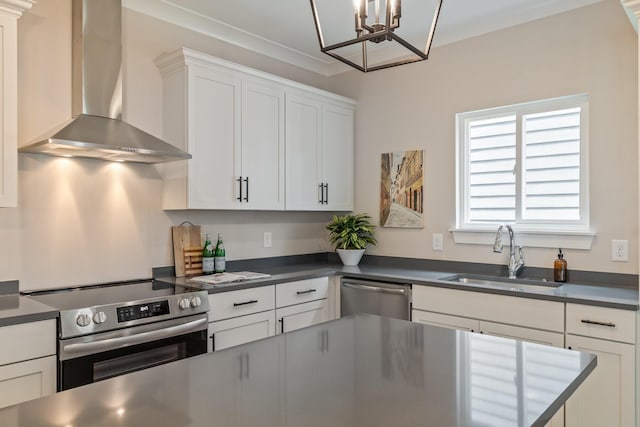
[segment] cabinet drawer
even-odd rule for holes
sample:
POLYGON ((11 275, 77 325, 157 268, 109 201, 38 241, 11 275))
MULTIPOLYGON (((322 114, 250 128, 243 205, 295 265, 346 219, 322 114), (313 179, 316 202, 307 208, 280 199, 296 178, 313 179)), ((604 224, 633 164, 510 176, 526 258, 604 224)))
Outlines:
POLYGON ((564 319, 564 303, 552 301, 546 301, 520 297, 508 296, 419 285, 414 285, 412 291, 414 309, 496 322, 558 332, 564 332, 565 328, 564 319))
POLYGON ((631 343, 635 343, 635 324, 636 312, 632 311, 568 303, 566 308, 567 326, 567 333, 572 334, 623 342, 631 343))
POLYGON ((2 365, 56 354, 56 327, 55 320, 48 320, 1 327, 0 330, 0 342, 3 343, 3 351, 0 352, 0 365, 2 365))
POLYGON ((328 277, 316 278, 298 281, 279 284, 276 287, 276 299, 277 307, 281 307, 327 298, 328 294, 328 285, 329 281, 328 277))
POLYGON ((214 294, 209 294, 209 299, 210 309, 208 317, 210 322, 223 319, 246 315, 263 311, 272 310, 275 308, 275 294, 274 285, 266 286, 214 294))

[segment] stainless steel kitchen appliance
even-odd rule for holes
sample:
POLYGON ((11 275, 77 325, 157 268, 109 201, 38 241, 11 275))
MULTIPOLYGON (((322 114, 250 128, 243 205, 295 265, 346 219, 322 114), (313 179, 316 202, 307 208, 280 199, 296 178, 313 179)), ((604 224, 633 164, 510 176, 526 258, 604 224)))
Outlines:
POLYGON ((365 280, 350 279, 344 278, 341 281, 341 316, 345 316, 357 313, 366 313, 406 320, 410 320, 411 308, 411 284, 396 284, 365 280))
POLYGON ((31 292, 26 295, 61 311, 58 323, 58 391, 64 390, 158 365, 205 353, 207 349, 207 329, 208 295, 206 291, 190 291, 190 289, 154 281, 135 281, 128 282, 31 292))

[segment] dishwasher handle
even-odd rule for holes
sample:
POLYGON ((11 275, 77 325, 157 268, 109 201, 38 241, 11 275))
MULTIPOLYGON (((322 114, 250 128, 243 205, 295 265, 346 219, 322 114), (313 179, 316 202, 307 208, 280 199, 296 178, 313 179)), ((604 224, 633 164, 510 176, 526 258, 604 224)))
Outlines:
POLYGON ((406 295, 407 291, 406 287, 386 287, 389 285, 368 284, 347 282, 343 282, 342 286, 349 288, 366 291, 369 292, 384 293, 400 295, 406 295))

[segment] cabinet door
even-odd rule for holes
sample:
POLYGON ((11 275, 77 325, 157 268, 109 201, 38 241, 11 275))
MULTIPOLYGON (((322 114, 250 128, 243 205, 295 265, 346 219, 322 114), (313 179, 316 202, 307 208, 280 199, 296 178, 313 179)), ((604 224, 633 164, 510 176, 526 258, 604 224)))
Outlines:
POLYGON ((316 98, 287 93, 286 98, 286 157, 286 210, 320 210, 324 208, 321 202, 322 197, 321 152, 321 121, 322 105, 316 98))
POLYGON ((12 405, 41 397, 55 393, 56 389, 56 356, 46 357, 0 366, 0 408, 12 405))
POLYGON ((284 210, 284 89, 277 85, 255 80, 244 79, 242 83, 242 131, 241 158, 242 166, 241 175, 236 178, 242 178, 241 186, 242 198, 241 205, 243 209, 260 210, 284 210))
POLYGON ((235 209, 241 204, 236 200, 237 184, 235 180, 240 170, 240 160, 237 151, 240 144, 240 111, 241 87, 239 78, 232 73, 195 67, 189 68, 188 84, 188 150, 193 157, 188 164, 188 194, 187 207, 193 209, 235 209))
POLYGON ((209 339, 208 351, 216 351, 246 343, 271 336, 275 335, 275 321, 274 310, 270 311, 209 323, 208 333, 209 339))
POLYGON ((566 403, 566 427, 618 427, 635 425, 635 382, 634 345, 626 344, 597 339, 576 336, 568 334, 566 340, 567 348, 591 353, 597 355, 597 367, 566 403))
POLYGON ((18 95, 17 90, 17 23, 18 15, 7 10, 0 13, 0 29, 2 36, 0 40, 0 53, 2 60, 0 67, 0 90, 2 94, 0 109, 0 118, 2 122, 2 128, 0 132, 0 207, 17 207, 17 129, 18 125, 17 110, 18 95))
POLYGON ((464 330, 472 332, 479 331, 479 321, 475 319, 465 318, 461 317, 429 312, 418 310, 412 310, 412 321, 414 322, 431 325, 453 329, 464 330))
POLYGON ((341 210, 348 211, 353 210, 354 189, 354 147, 353 143, 354 137, 354 110, 331 104, 324 104, 322 114, 322 159, 323 181, 327 186, 325 197, 328 203, 323 206, 327 210, 341 210))
POLYGON ((327 299, 315 301, 282 308, 276 310, 276 317, 279 324, 276 334, 284 333, 327 321, 329 319, 328 312, 328 303, 327 299))

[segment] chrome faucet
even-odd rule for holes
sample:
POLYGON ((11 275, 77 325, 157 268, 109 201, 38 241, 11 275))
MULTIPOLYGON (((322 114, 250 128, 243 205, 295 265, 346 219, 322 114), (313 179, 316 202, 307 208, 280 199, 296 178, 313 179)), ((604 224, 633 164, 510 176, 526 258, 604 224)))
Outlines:
POLYGON ((503 244, 502 243, 502 233, 503 227, 506 227, 509 235, 510 254, 509 256, 508 271, 509 279, 516 279, 518 275, 525 265, 522 246, 518 246, 518 258, 516 262, 516 245, 515 247, 513 228, 509 225, 500 225, 497 231, 493 248, 493 252, 498 253, 502 253, 503 244))

